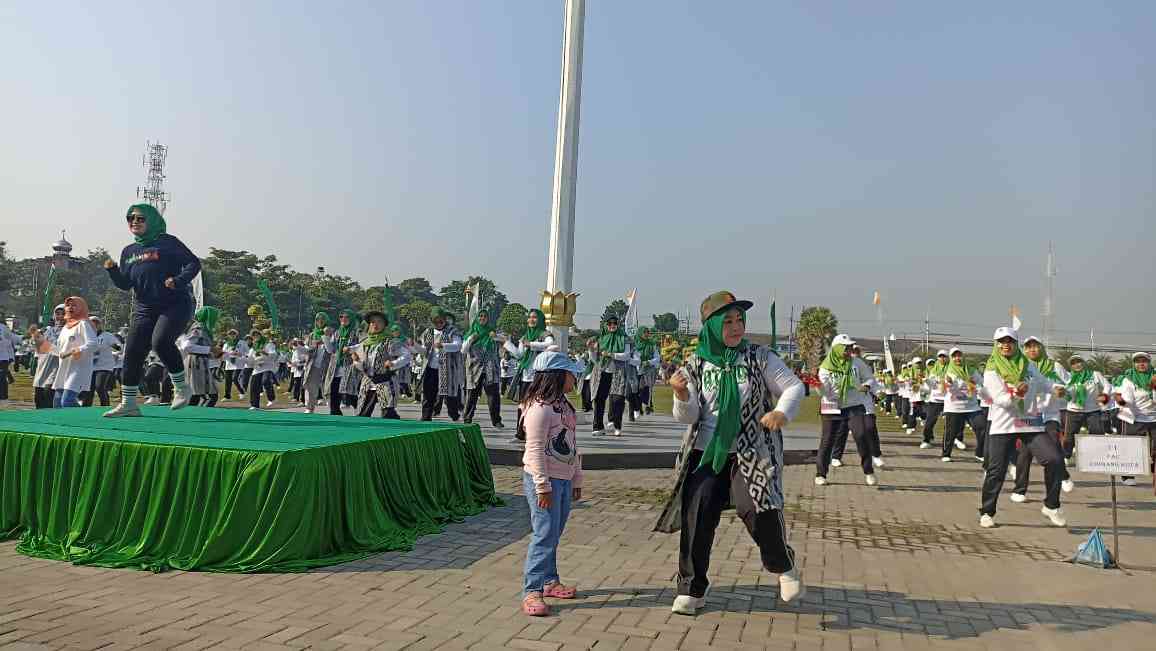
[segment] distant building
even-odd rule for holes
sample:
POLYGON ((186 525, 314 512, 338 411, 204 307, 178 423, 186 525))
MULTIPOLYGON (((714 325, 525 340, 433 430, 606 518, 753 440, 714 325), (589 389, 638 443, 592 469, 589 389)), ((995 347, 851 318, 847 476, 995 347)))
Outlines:
POLYGON ((39 318, 40 301, 46 286, 50 268, 55 265, 58 271, 75 270, 84 273, 90 265, 88 259, 72 257, 73 245, 65 237, 62 230, 61 238, 51 244, 52 253, 43 257, 22 259, 14 262, 12 266, 14 272, 9 297, 8 310, 16 312, 15 316, 24 324, 39 318))

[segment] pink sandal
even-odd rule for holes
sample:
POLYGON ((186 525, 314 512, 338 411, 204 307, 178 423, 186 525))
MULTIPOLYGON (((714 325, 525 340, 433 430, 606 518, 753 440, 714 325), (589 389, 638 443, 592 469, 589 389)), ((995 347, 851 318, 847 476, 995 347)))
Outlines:
POLYGON ((522 610, 526 615, 534 617, 542 617, 549 615, 549 609, 547 605, 543 600, 541 594, 537 593, 530 593, 524 597, 522 604, 522 610))
POLYGON ((548 597, 566 600, 575 598, 577 593, 576 588, 566 586, 560 583, 553 583, 545 586, 542 595, 548 597))

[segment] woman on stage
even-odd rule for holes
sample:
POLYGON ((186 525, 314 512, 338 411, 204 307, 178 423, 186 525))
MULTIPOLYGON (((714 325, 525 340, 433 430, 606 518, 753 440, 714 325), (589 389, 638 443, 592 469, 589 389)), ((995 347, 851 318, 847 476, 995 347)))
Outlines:
POLYGON ((487 396, 491 426, 502 430, 500 384, 501 378, 498 351, 494 329, 490 324, 489 313, 484 310, 480 310, 466 333, 462 348, 465 364, 465 380, 467 396, 463 420, 467 424, 472 424, 480 394, 484 391, 487 396))
POLYGON ((185 330, 195 308, 189 284, 201 269, 200 261, 179 239, 167 233, 165 221, 156 208, 148 204, 136 204, 129 207, 126 219, 135 241, 123 249, 119 264, 106 259, 105 266, 113 283, 120 289, 134 291, 135 305, 126 345, 122 398, 119 405, 105 413, 105 417, 140 416, 137 400, 143 362, 150 349, 155 351, 164 363, 174 385, 174 397, 170 407, 175 410, 187 406, 191 396, 181 355, 175 344, 176 338, 185 330))
POLYGON ((681 530, 676 596, 671 610, 676 614, 695 615, 705 604, 709 584, 708 571, 717 527, 724 507, 732 503, 759 550, 762 565, 767 571, 779 574, 779 598, 786 603, 799 600, 806 594, 793 549, 789 546, 783 512, 783 429, 794 416, 804 396, 803 384, 772 350, 745 341, 745 314, 754 304, 736 299, 730 292, 718 292, 706 298, 700 306, 702 325, 697 350, 669 380, 674 394, 673 419, 689 426, 680 454, 674 486, 654 530, 669 533, 681 530))

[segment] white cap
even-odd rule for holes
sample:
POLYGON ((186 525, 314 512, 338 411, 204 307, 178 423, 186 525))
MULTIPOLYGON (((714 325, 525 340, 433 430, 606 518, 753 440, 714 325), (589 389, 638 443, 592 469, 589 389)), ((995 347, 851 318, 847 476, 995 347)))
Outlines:
POLYGON ((845 334, 838 334, 832 341, 832 346, 841 344, 848 347, 852 346, 856 343, 849 335, 845 334))
POLYGON ((1033 335, 1026 338, 1023 343, 1025 344, 1032 342, 1036 342, 1042 346, 1043 342, 1036 336, 1033 335))
POLYGON ((1004 326, 996 329, 993 335, 993 340, 996 341, 1005 337, 1009 337, 1018 342, 1019 338, 1017 331, 1009 327, 1004 326))
POLYGON ((949 355, 953 355, 957 352, 958 352, 962 353, 961 349, 957 347, 950 348, 949 355))
POLYGON ((937 357, 940 356, 949 356, 948 350, 944 349, 939 349, 937 352, 937 357))
POLYGON ((1151 360, 1151 356, 1147 352, 1139 351, 1132 354, 1132 360, 1136 360, 1138 358, 1142 357, 1151 360))
POLYGON ((910 360, 909 364, 914 365, 918 363, 922 362, 922 358, 921 358, 917 356, 915 357, 914 357, 910 360))
POLYGON ((928 358, 925 362, 926 366, 931 366, 937 363, 935 359, 928 358))

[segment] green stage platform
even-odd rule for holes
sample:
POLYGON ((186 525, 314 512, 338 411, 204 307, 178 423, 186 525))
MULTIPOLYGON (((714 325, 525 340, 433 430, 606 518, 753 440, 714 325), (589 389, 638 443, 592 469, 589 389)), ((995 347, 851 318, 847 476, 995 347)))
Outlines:
POLYGON ((101 407, 0 412, 0 539, 20 538, 17 550, 30 555, 99 566, 232 572, 291 572, 353 560, 375 553, 409 548, 418 536, 439 531, 443 523, 475 514, 498 502, 483 439, 478 426, 227 409, 146 407, 142 418, 103 419, 101 407))

